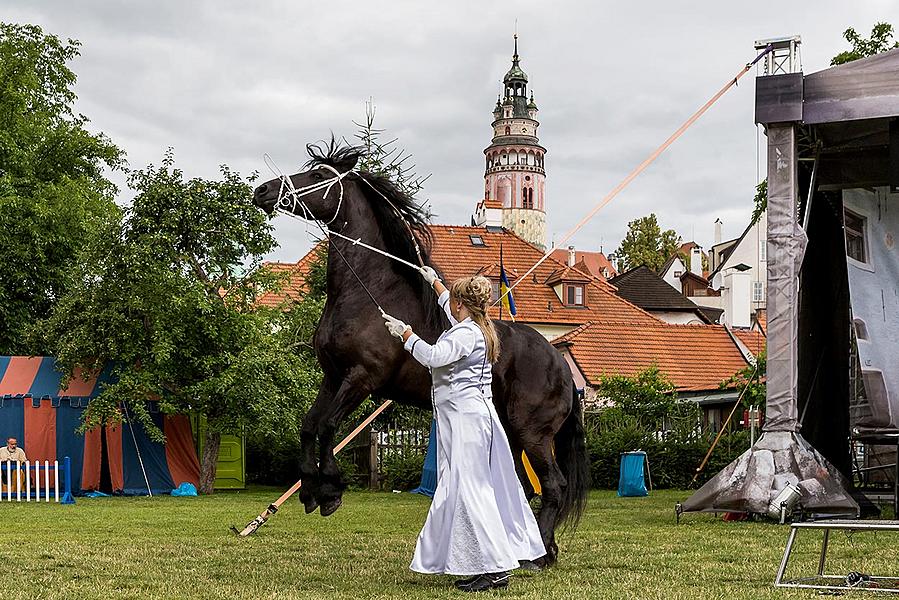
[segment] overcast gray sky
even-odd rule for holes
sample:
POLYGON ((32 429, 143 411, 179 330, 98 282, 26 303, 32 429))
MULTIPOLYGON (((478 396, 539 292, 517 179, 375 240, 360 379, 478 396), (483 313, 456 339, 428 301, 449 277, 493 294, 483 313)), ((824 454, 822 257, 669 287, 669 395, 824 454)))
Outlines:
MULTIPOLYGON (((78 76, 78 109, 125 151, 133 169, 159 162, 167 146, 175 147, 177 164, 190 176, 217 177, 217 165, 225 163, 244 174, 266 171, 261 156, 266 152, 291 173, 305 160, 304 144, 336 134, 351 137, 369 96, 375 100, 378 126, 388 129, 414 157, 419 173, 432 173, 424 192, 440 223, 466 224, 483 189, 483 149, 490 143, 492 112, 502 76, 510 66, 513 26, 517 18, 522 62, 540 110, 541 142, 546 148, 548 231, 559 238, 753 56, 755 39, 800 33, 804 71, 825 69, 833 55, 848 47, 841 34, 849 25, 866 35, 877 20, 899 25, 899 4, 895 0, 723 1, 553 2, 521 0, 514 3, 391 1, 352 2, 161 0, 139 2, 6 0, 1 19, 39 24, 47 31, 83 42, 82 55, 72 66, 78 76)), ((757 174, 757 143, 764 159, 764 144, 753 123, 754 80, 749 74, 664 155, 574 237, 577 248, 615 250, 630 220, 655 211, 662 225, 705 246, 711 245, 714 219, 723 219, 725 237, 739 236, 749 217, 757 174)), ((309 246, 302 224, 281 216, 276 221, 281 247, 271 258, 295 262, 309 246)))

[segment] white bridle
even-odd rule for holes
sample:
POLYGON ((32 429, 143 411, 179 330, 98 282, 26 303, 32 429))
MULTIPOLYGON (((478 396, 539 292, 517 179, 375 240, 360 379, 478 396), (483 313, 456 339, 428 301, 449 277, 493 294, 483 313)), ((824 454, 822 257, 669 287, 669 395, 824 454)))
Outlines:
POLYGON ((320 163, 318 167, 330 170, 335 176, 313 184, 296 189, 289 176, 284 175, 268 154, 264 154, 265 163, 280 182, 277 205, 279 209, 295 214, 298 207, 302 210, 303 217, 309 220, 322 221, 328 226, 336 220, 341 208, 344 194, 342 179, 354 171, 350 170, 342 173, 330 165, 320 163), (325 221, 316 216, 300 197, 324 189, 323 199, 327 199, 328 195, 335 184, 339 186, 338 204, 331 220, 325 221))
MULTIPOLYGON (((284 175, 268 154, 264 154, 264 161, 274 175, 281 181, 276 208, 280 211, 292 217, 329 225, 337 219, 341 209, 344 193, 342 179, 352 173, 359 173, 352 169, 342 173, 330 165, 324 164, 317 165, 334 173, 334 177, 297 189, 293 184, 289 176, 284 175), (318 218, 300 197, 319 190, 326 189, 322 199, 326 199, 331 189, 336 183, 339 187, 339 194, 337 207, 331 219, 327 221, 318 218), (296 215, 298 206, 302 212, 302 217, 296 215)), ((362 242, 361 238, 355 239, 348 237, 337 231, 325 228, 320 225, 323 234, 327 237, 334 235, 399 262, 417 270, 419 266, 371 245, 362 242)), ((400 212, 392 202, 366 179, 360 175, 359 179, 373 190, 393 209, 396 214, 405 224, 414 246, 420 262, 424 265, 416 237, 400 212)))

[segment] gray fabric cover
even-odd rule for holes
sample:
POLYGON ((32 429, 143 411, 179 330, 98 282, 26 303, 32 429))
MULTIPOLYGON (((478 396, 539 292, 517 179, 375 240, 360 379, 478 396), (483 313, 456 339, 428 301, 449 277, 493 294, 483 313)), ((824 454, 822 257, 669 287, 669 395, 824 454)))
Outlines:
POLYGON ((768 205, 767 268, 768 289, 767 296, 767 395, 764 431, 798 431, 797 391, 798 371, 798 278, 808 238, 796 219, 797 162, 795 150, 795 129, 792 125, 768 127, 768 205))

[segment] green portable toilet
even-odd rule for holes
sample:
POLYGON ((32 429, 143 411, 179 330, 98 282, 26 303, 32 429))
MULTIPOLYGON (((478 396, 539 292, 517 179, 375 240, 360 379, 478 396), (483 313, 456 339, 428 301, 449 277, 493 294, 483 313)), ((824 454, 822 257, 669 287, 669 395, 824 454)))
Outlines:
MULTIPOLYGON (((239 489, 246 489, 245 437, 232 434, 223 434, 221 437, 214 489, 218 490, 239 489)), ((199 415, 192 415, 191 419, 196 443, 198 457, 201 457, 206 433, 206 418, 199 415)))

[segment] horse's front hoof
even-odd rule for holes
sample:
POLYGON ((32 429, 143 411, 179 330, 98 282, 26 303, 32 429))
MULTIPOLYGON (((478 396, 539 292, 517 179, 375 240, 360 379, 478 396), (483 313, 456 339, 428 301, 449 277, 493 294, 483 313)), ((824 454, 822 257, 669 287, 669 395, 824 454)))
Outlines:
POLYGON ((324 503, 321 507, 320 512, 321 516, 325 517, 329 516, 338 510, 342 504, 342 499, 336 498, 337 499, 330 500, 324 503))
POLYGON ((547 546, 548 551, 546 555, 534 561, 534 564, 538 566, 541 570, 550 567, 556 563, 557 559, 558 549, 554 542, 547 546))
POLYGON ((305 512, 307 514, 314 512, 319 506, 318 502, 314 498, 310 498, 303 501, 305 512))

